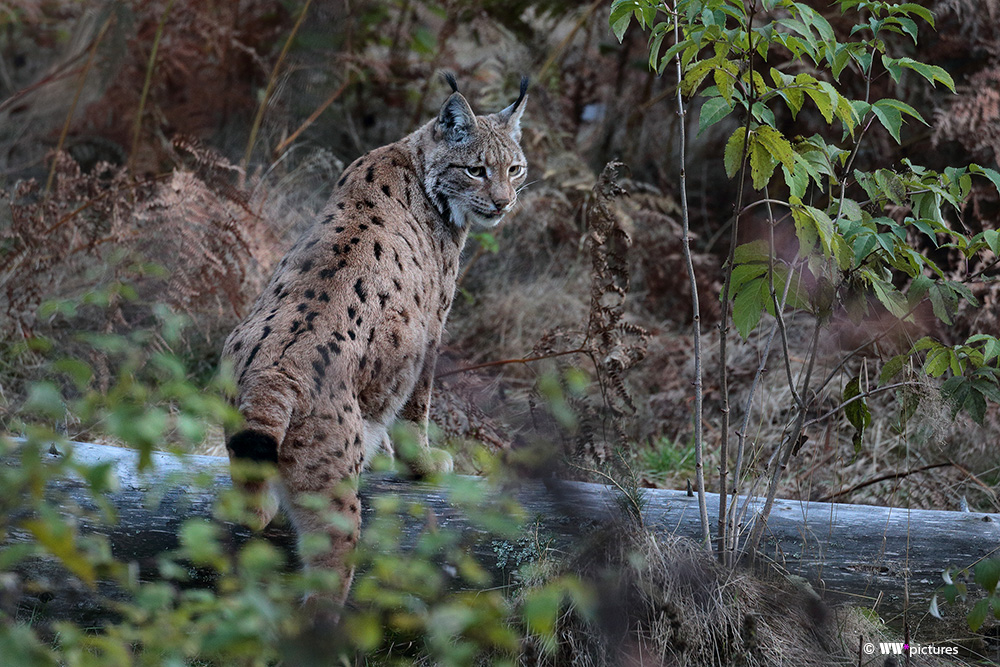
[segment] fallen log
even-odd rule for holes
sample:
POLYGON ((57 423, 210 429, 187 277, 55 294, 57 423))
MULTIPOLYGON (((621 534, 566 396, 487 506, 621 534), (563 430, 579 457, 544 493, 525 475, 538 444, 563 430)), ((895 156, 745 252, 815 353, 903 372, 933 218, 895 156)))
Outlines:
MULTIPOLYGON (((805 577, 824 598, 876 609, 887 621, 907 607, 924 613, 946 567, 967 568, 1000 548, 1000 515, 778 500, 767 521, 764 555, 791 573, 805 577)), ((72 442, 74 460, 87 465, 111 464, 119 489, 109 496, 119 518, 116 525, 82 524, 82 530, 106 534, 116 559, 138 563, 144 578, 155 577, 156 556, 176 547, 180 524, 192 517, 210 518, 218 491, 230 485, 227 460, 219 457, 154 453, 152 469, 137 473, 138 453, 129 449, 72 442), (196 476, 211 478, 211 484, 195 483, 196 476)), ((621 516, 617 493, 606 486, 579 482, 527 480, 509 491, 557 545, 569 545, 586 530, 621 516)), ((437 526, 480 533, 475 550, 484 566, 499 571, 492 537, 473 524, 440 487, 384 475, 365 475, 361 489, 367 521, 374 497, 396 496, 404 509, 413 501, 427 509, 437 526)), ((108 615, 85 587, 75 586, 55 562, 33 564, 33 577, 49 580, 48 593, 27 592, 19 607, 35 615, 97 624, 108 615)), ((697 499, 680 490, 645 490, 644 525, 655 532, 697 538, 700 534, 697 499)), ((59 479, 46 493, 48 497, 68 499, 86 508, 94 506, 82 479, 59 479)), ((403 509, 405 539, 414 539, 427 525, 427 515, 415 516, 403 509)), ((280 526, 267 529, 265 536, 293 552, 293 536, 280 526)), ((251 537, 250 530, 227 524, 234 548, 251 537)), ((28 533, 10 530, 7 541, 30 540, 28 533)), ((708 494, 709 515, 717 514, 718 495, 708 494)), ((103 585, 100 594, 115 598, 113 587, 103 585)), ((752 500, 746 515, 752 519, 759 504, 752 500)), ((2 461, 6 465, 17 465, 16 456, 2 461)), ((55 449, 46 456, 61 456, 55 449)))

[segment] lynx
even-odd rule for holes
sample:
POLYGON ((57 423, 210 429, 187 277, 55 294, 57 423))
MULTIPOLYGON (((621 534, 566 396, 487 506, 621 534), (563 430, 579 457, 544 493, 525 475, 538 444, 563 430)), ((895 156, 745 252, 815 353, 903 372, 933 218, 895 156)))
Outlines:
POLYGON ((238 390, 237 405, 244 418, 243 429, 227 439, 236 482, 258 498, 253 514, 259 527, 267 525, 282 505, 299 535, 325 530, 331 540, 330 551, 309 559, 306 566, 332 568, 340 574, 339 604, 345 600, 354 572, 344 559, 359 537, 361 515, 356 479, 380 446, 392 450, 387 430, 398 417, 418 423, 420 454, 410 464, 417 475, 452 469, 451 456, 427 445, 427 420, 438 346, 455 291, 460 255, 471 226, 494 227, 513 206, 527 166, 520 145, 520 122, 526 100, 527 80, 522 78, 519 98, 499 113, 476 116, 451 75, 444 76, 452 90, 436 118, 399 141, 374 150, 354 161, 344 172, 318 220, 289 250, 248 316, 229 335, 222 354, 231 362, 238 390), (239 475, 237 461, 272 463, 279 471, 275 482, 239 475), (350 529, 334 528, 312 504, 298 501, 303 494, 322 495, 350 529))

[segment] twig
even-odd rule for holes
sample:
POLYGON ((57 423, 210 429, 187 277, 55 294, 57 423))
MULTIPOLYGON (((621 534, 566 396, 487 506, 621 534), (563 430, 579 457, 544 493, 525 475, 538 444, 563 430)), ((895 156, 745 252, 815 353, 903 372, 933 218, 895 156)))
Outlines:
POLYGON ((996 505, 1000 504, 1000 500, 992 487, 981 480, 977 476, 962 465, 952 460, 949 460, 953 467, 959 470, 980 487, 990 496, 995 506, 996 505))
POLYGON ((833 379, 836 375, 846 364, 851 359, 857 354, 868 347, 876 343, 890 334, 915 311, 924 302, 923 301, 914 305, 911 309, 888 328, 857 347, 840 360, 837 364, 827 375, 817 388, 816 392, 821 392, 833 379))
MULTIPOLYGON (((105 34, 111 23, 113 16, 109 15, 102 26, 89 51, 88 57, 80 72, 79 80, 70 109, 67 114, 55 151, 57 154, 62 150, 77 107, 79 102, 86 79, 92 67, 99 46, 105 34)), ((42 199, 47 199, 55 176, 57 160, 53 159, 48 175, 42 199)))
POLYGON ((541 67, 539 68, 537 77, 539 81, 544 81, 544 77, 548 70, 562 54, 572 41, 580 29, 598 8, 605 5, 604 0, 595 0, 580 17, 567 35, 552 51, 541 67))
POLYGON ((845 401, 821 416, 806 421, 803 425, 803 429, 815 424, 823 421, 834 415, 849 405, 855 402, 885 391, 905 386, 919 385, 921 383, 914 381, 907 381, 883 386, 859 394, 845 401))
POLYGON ((933 469, 945 467, 956 467, 952 461, 931 464, 900 472, 886 474, 855 484, 848 488, 825 496, 819 499, 818 502, 829 502, 836 498, 848 495, 858 490, 884 481, 901 479, 913 474, 927 471, 933 469))
POLYGON ((353 81, 353 76, 348 76, 340 86, 322 103, 315 110, 293 133, 279 144, 273 151, 273 159, 277 159, 282 155, 289 145, 297 139, 299 135, 315 122, 318 117, 342 94, 353 81))
POLYGON ((297 20, 285 42, 273 69, 253 123, 244 156, 240 166, 245 175, 264 114, 272 96, 278 73, 294 39, 309 9, 312 0, 306 0, 297 20))
POLYGON ((598 476, 606 480, 611 485, 615 487, 624 496, 627 501, 634 509, 635 516, 641 528, 643 525, 642 508, 634 495, 612 476, 599 470, 584 467, 573 463, 569 463, 570 466, 576 468, 581 471, 590 473, 598 476))
POLYGON ((85 67, 84 65, 70 69, 70 66, 84 56, 85 51, 81 51, 60 65, 53 71, 39 80, 14 93, 0 104, 0 113, 6 110, 24 97, 50 84, 65 78, 71 77, 83 71, 85 67))
MULTIPOLYGON (((730 245, 725 266, 725 277, 721 297, 720 342, 719 357, 720 391, 722 403, 721 411, 720 466, 720 498, 719 521, 724 533, 726 512, 727 488, 729 447, 730 413, 727 364, 728 358, 728 338, 730 307, 730 292, 732 280, 733 266, 738 239, 739 220, 743 203, 749 148, 753 105, 756 101, 752 74, 746 96, 746 116, 744 128, 744 142, 738 181, 737 199, 734 205, 731 226, 730 245), (726 474, 721 474, 722 470, 726 470, 726 474)), ((755 7, 751 5, 746 32, 750 41, 747 51, 747 72, 753 72, 753 32, 752 28, 755 7)), ((722 546, 727 542, 726 534, 719 535, 722 546)), ((724 559, 724 549, 720 549, 719 557, 724 559)))
MULTIPOLYGON (((777 320, 772 327, 764 346, 759 364, 750 387, 744 407, 743 419, 739 431, 736 431, 737 441, 736 463, 733 472, 733 492, 731 502, 727 510, 726 542, 723 546, 727 553, 727 558, 736 551, 736 538, 737 510, 740 494, 739 487, 746 446, 746 434, 749 424, 753 399, 757 388, 765 370, 770 351, 778 327, 777 320)), ((782 312, 786 304, 791 282, 795 274, 791 266, 783 290, 780 305, 776 312, 782 312)))
MULTIPOLYGON (((712 548, 706 497, 704 466, 703 431, 703 382, 699 293, 690 245, 690 231, 686 176, 686 114, 680 85, 683 77, 681 58, 679 53, 675 58, 678 80, 676 94, 679 122, 679 138, 680 188, 682 223, 682 245, 691 291, 692 304, 694 360, 694 439, 699 513, 701 522, 703 546, 711 552, 712 548)), ((720 474, 721 481, 719 521, 720 539, 724 532, 724 506, 726 494, 725 480, 727 475, 725 450, 723 453, 720 474)), ((680 20, 674 20, 675 42, 680 42, 680 20)), ((675 0, 674 9, 675 14, 677 9, 675 0)))
POLYGON ((440 373, 435 375, 435 379, 439 379, 453 375, 485 368, 514 364, 526 364, 567 355, 576 354, 586 354, 588 351, 584 346, 576 349, 572 350, 558 352, 532 357, 491 361, 451 370, 440 373))
POLYGON ((144 83, 139 102, 133 129, 133 133, 128 163, 130 172, 134 172, 134 162, 137 153, 144 109, 150 88, 157 55, 166 22, 175 0, 169 0, 162 14, 158 25, 147 66, 144 83))
MULTIPOLYGON (((752 553, 756 551, 766 526, 766 522, 774 503, 782 473, 796 448, 800 436, 803 430, 806 412, 804 406, 797 411, 794 423, 789 432, 788 438, 782 442, 776 455, 777 463, 772 470, 764 505, 756 519, 754 526, 747 544, 748 551, 752 553)), ((818 350, 818 339, 822 321, 817 317, 813 333, 810 356, 803 380, 802 386, 798 392, 801 397, 807 395, 818 350)), ((788 355, 787 339, 782 338, 783 354, 788 355)))

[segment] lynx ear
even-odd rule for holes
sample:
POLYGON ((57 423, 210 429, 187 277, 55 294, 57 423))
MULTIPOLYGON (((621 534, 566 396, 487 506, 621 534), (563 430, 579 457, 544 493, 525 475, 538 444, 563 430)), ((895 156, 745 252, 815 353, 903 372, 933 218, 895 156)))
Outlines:
POLYGON ((513 104, 497 113, 497 115, 506 126, 509 134, 516 141, 520 139, 520 120, 524 110, 527 97, 526 96, 529 80, 527 76, 522 76, 520 86, 520 91, 519 96, 513 104))
POLYGON ((445 102, 440 111, 436 126, 436 132, 450 144, 459 144, 465 142, 469 137, 476 123, 475 115, 465 98, 459 92, 454 92, 445 102))

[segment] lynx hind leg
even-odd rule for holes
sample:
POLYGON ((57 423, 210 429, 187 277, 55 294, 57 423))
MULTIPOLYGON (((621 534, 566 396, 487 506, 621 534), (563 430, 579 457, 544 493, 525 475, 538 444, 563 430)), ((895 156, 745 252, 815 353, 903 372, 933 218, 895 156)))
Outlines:
POLYGON ((277 443, 273 437, 257 430, 247 429, 234 434, 227 442, 227 450, 231 463, 231 474, 235 488, 241 490, 247 503, 246 509, 248 513, 247 522, 252 530, 263 530, 272 520, 278 511, 280 502, 274 480, 274 470, 268 468, 277 464, 277 443))
POLYGON ((285 508, 298 535, 299 553, 306 567, 331 571, 338 575, 338 582, 333 588, 313 593, 307 597, 308 608, 318 620, 336 618, 347 597, 354 572, 349 556, 360 536, 361 506, 357 491, 358 477, 364 461, 364 426, 356 408, 350 413, 342 412, 343 422, 330 432, 290 433, 287 441, 298 445, 294 454, 279 459, 285 508), (309 536, 321 536, 327 540, 312 541, 309 536))

